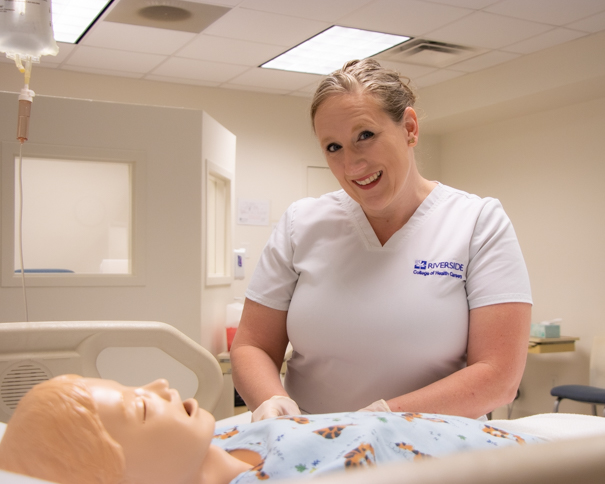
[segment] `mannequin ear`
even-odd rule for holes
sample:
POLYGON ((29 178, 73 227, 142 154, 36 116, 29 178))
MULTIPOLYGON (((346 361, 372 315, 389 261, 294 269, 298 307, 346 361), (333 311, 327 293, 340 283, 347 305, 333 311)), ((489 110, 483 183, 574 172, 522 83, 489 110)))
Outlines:
POLYGON ((402 123, 405 130, 409 146, 415 146, 418 142, 419 129, 419 125, 417 117, 415 110, 411 107, 407 107, 404 112, 402 123))

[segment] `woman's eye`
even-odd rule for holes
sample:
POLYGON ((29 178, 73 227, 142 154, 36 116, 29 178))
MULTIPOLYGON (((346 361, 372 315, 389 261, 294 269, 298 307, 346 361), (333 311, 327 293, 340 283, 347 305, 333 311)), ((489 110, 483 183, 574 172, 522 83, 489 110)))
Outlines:
POLYGON ((359 140, 364 140, 370 138, 374 136, 374 133, 373 133, 369 131, 362 131, 359 136, 359 140))
POLYGON ((341 146, 335 143, 332 143, 327 146, 326 151, 334 153, 332 152, 334 152, 338 151, 341 147, 341 146))

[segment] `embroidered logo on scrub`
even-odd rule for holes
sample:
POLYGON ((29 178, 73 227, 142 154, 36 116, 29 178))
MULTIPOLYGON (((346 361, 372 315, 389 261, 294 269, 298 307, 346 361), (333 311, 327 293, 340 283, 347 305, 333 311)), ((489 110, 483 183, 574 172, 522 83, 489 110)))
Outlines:
POLYGON ((415 260, 413 274, 424 276, 447 276, 459 279, 462 279, 464 270, 464 264, 452 261, 430 262, 423 260, 415 260))

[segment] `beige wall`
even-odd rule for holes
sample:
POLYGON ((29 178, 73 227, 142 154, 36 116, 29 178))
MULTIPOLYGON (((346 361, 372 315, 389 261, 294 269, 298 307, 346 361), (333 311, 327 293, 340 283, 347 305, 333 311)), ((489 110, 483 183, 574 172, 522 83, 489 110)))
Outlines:
MULTIPOLYGON (((549 394, 551 386, 563 384, 588 383, 588 366, 592 336, 605 333, 605 323, 603 319, 605 283, 602 278, 605 267, 603 244, 605 240, 605 162, 605 35, 596 35, 579 41, 425 90, 421 96, 428 120, 428 129, 438 141, 440 181, 479 195, 499 198, 513 222, 530 272, 534 302, 533 322, 562 318, 562 334, 581 337, 575 353, 529 355, 527 368, 520 388, 521 396, 513 408, 513 417, 551 411, 553 399, 549 394)), ((561 411, 590 412, 590 406, 567 401, 562 404, 561 411)))
MULTIPOLYGON (((483 196, 493 196, 501 200, 516 229, 530 273, 534 301, 533 318, 534 322, 562 318, 562 334, 581 337, 577 353, 558 355, 530 355, 525 380, 521 386, 522 398, 517 402, 519 413, 548 412, 553 404, 548 392, 553 384, 587 383, 589 351, 592 335, 605 332, 603 317, 605 285, 602 274, 605 267, 605 228, 604 224, 605 202, 605 164, 603 159, 605 151, 605 98, 590 102, 566 107, 445 135, 442 140, 441 178, 446 183, 483 196)), ((564 410, 579 407, 564 403, 564 410)))

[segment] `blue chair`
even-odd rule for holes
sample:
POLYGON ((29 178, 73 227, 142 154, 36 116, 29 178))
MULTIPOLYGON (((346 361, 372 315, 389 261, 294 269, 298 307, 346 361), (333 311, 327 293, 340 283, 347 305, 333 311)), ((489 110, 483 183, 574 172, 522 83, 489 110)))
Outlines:
MULTIPOLYGON (((597 405, 605 405, 605 335, 595 336, 593 340, 590 359, 590 366, 589 385, 564 385, 553 387, 550 394, 556 398, 554 405, 554 413, 558 412, 561 400, 566 399, 592 404, 593 415, 597 416, 597 405)), ((605 418, 605 407, 602 414, 605 418)))

